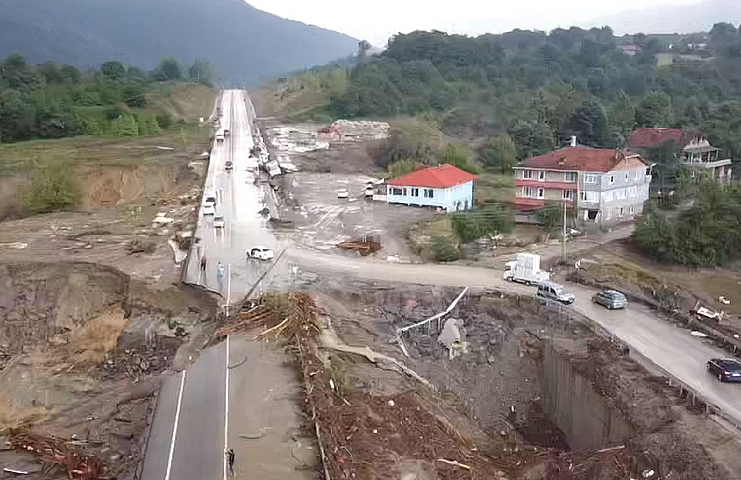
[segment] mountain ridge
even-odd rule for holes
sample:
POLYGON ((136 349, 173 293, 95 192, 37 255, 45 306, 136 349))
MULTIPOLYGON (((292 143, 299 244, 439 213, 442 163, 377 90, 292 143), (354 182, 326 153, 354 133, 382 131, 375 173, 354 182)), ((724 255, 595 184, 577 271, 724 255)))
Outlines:
POLYGON ((173 56, 186 64, 200 57, 211 62, 218 78, 231 83, 250 82, 325 63, 356 52, 358 40, 346 35, 292 20, 288 20, 260 10, 241 0, 128 0, 121 2, 109 0, 0 0, 0 58, 17 51, 33 63, 49 61, 72 64, 84 68, 96 66, 107 60, 114 60, 151 70, 163 56, 173 56))

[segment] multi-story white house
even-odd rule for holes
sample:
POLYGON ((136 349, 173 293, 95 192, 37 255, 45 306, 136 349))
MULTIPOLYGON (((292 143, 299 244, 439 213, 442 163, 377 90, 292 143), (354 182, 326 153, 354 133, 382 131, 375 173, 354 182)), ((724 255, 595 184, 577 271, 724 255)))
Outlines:
POLYGON ((632 132, 627 141, 628 147, 634 150, 649 150, 669 144, 673 147, 675 156, 681 165, 688 169, 693 177, 702 174, 720 183, 726 183, 732 179, 732 159, 722 156, 720 148, 712 146, 704 135, 700 131, 685 130, 673 128, 638 128, 632 132))
POLYGON ((445 164, 418 170, 387 182, 387 203, 392 203, 443 208, 447 211, 467 210, 473 207, 473 184, 478 177, 449 164, 445 164))
POLYGON ((562 202, 573 208, 573 213, 577 221, 603 225, 632 220, 643 211, 643 205, 649 197, 649 186, 651 181, 650 168, 645 160, 639 155, 628 151, 570 146, 524 161, 516 167, 516 207, 518 215, 527 216, 534 211, 545 206, 547 202, 562 202))

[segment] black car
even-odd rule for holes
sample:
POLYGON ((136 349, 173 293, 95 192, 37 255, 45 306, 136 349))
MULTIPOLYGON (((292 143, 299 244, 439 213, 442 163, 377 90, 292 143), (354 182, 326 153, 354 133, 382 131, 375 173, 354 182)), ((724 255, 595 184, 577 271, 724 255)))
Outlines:
POLYGON ((741 362, 734 359, 712 359, 707 362, 707 368, 708 372, 716 376, 719 381, 724 382, 741 382, 741 362))

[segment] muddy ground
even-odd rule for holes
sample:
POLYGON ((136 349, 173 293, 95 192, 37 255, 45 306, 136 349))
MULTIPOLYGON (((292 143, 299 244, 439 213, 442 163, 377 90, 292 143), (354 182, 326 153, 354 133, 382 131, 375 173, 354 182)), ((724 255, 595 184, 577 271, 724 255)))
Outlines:
POLYGON ((418 478, 498 478, 483 465, 490 465, 508 478, 589 479, 648 478, 641 475, 654 469, 654 478, 709 479, 732 478, 741 466, 732 453, 739 444, 737 435, 695 409, 688 409, 687 400, 660 378, 653 377, 613 345, 595 336, 584 326, 554 313, 547 313, 526 300, 479 292, 465 296, 450 316, 462 320, 467 352, 451 360, 446 349, 437 341, 438 330, 434 322, 429 334, 424 327, 403 338, 411 358, 406 359, 394 340, 395 328, 424 319, 445 309, 459 292, 441 288, 388 286, 330 281, 315 298, 326 314, 324 321, 349 345, 369 348, 403 362, 435 386, 433 394, 405 375, 378 368, 357 355, 333 352, 329 357, 336 389, 348 403, 330 416, 347 431, 342 463, 367 450, 369 440, 378 435, 381 446, 363 454, 377 462, 390 461, 394 469, 381 472, 376 468, 353 470, 349 467, 339 478, 350 478, 353 472, 365 478, 394 478, 409 461, 426 474, 418 478), (603 448, 572 450, 567 442, 567 435, 544 414, 543 360, 545 348, 553 348, 600 400, 597 408, 612 412, 628 425, 630 433, 618 446, 611 442, 603 448), (421 409, 452 428, 460 443, 447 449, 482 468, 489 476, 476 476, 440 465, 435 457, 441 453, 436 447, 450 441, 444 433, 398 428, 405 421, 388 402, 408 408, 421 409), (413 446, 421 439, 406 438, 408 434, 421 434, 430 448, 420 450, 413 446))

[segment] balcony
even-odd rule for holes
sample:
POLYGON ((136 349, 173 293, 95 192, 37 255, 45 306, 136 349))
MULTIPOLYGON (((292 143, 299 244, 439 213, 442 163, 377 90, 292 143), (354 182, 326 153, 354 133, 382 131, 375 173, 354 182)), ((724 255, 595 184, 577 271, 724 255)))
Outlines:
POLYGON ((712 169, 723 166, 727 166, 732 164, 732 159, 724 159, 722 160, 708 161, 704 162, 696 160, 694 161, 680 161, 681 164, 690 168, 697 169, 712 169))

